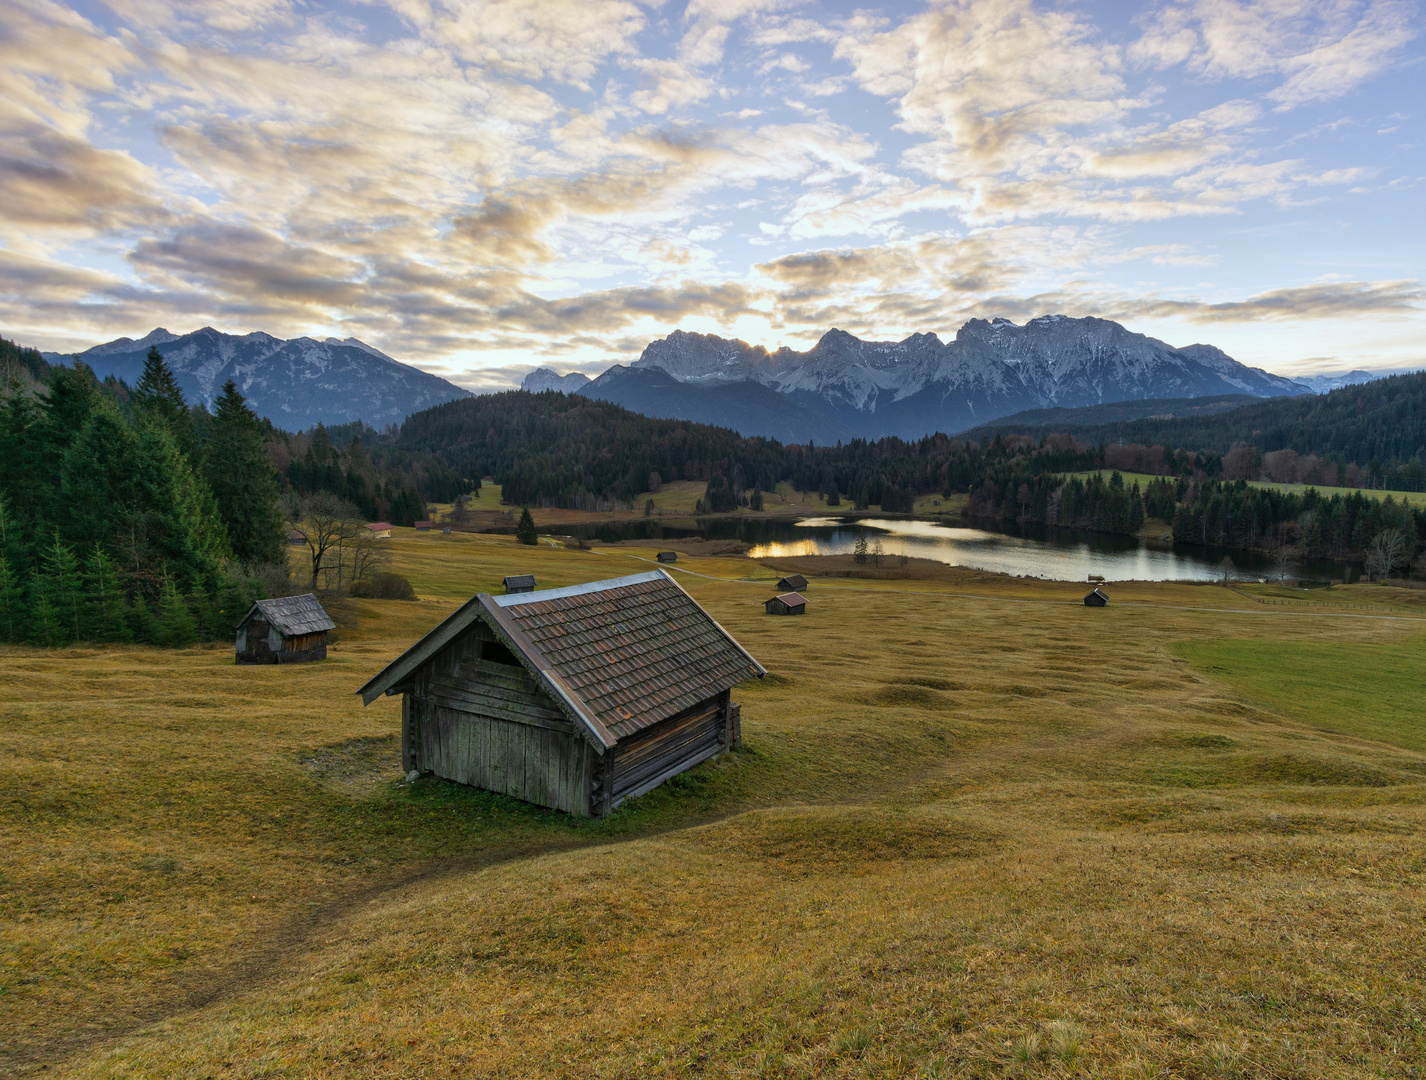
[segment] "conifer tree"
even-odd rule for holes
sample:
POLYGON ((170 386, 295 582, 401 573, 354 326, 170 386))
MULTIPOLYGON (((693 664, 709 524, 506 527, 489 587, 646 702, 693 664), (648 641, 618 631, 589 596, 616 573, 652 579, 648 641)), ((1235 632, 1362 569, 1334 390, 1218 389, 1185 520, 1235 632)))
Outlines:
POLYGON ((142 643, 160 644, 160 629, 158 621, 142 594, 136 595, 130 610, 130 623, 134 640, 142 643))
POLYGON ((74 438, 84 427, 93 411, 101 405, 102 399, 92 370, 76 358, 74 366, 57 366, 52 369, 49 388, 41 398, 41 414, 28 436, 32 441, 28 457, 33 475, 19 478, 28 481, 34 495, 51 494, 57 485, 61 463, 74 438))
POLYGON ((35 541, 43 536, 52 505, 52 477, 55 463, 44 459, 46 441, 41 430, 41 411, 33 398, 21 393, 11 393, 0 402, 0 476, 0 553, 9 560, 12 572, 19 578, 24 577, 33 560, 35 541))
POLYGON ((81 580, 78 560, 70 548, 64 544, 56 529, 52 543, 45 551, 42 560, 41 574, 43 579, 42 592, 48 603, 53 607, 64 643, 83 640, 83 624, 85 617, 83 584, 81 580))
POLYGON ((179 450, 188 461, 197 462, 197 443, 193 419, 174 375, 155 346, 151 346, 146 356, 143 372, 133 391, 132 399, 136 412, 148 414, 168 428, 179 450))
POLYGON ((122 587, 116 565, 99 545, 95 543, 85 564, 83 578, 85 597, 85 613, 84 638, 94 642, 128 642, 133 640, 128 601, 122 587))
POLYGON ((30 579, 28 620, 26 638, 31 644, 47 648, 62 646, 67 643, 62 615, 48 596, 49 580, 42 574, 33 574, 30 579))
POLYGON ((25 600, 21 581, 18 576, 12 569, 9 560, 0 553, 0 641, 10 643, 22 640, 25 617, 25 600))
POLYGON ((204 474, 225 527, 228 544, 235 558, 244 563, 277 563, 285 557, 277 475, 266 453, 263 426, 230 379, 215 406, 204 454, 204 474))
POLYGON ((529 509, 525 506, 518 523, 516 533, 517 542, 526 545, 536 545, 538 541, 537 529, 529 509))
POLYGON ((171 577, 166 577, 160 596, 158 615, 157 643, 167 647, 184 647, 195 643, 199 638, 198 626, 183 597, 171 577))
POLYGON ((97 542, 119 562, 130 587, 157 597, 164 573, 176 575, 182 589, 192 589, 200 582, 215 582, 221 558, 227 553, 226 533, 206 484, 196 477, 176 446, 167 426, 150 416, 140 416, 134 426, 126 424, 110 404, 98 406, 64 458, 60 489, 67 539, 87 549, 97 542))

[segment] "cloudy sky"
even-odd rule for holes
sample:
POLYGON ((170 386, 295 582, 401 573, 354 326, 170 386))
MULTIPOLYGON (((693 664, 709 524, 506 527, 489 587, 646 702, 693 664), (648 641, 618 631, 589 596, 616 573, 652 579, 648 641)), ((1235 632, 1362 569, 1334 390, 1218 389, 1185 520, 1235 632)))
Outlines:
POLYGON ((999 0, 867 5, 768 0, 368 0, 343 4, 279 0, 110 0, 106 3, 5 0, 0 6, 0 334, 43 348, 70 350, 154 328, 354 337, 471 387, 507 385, 533 365, 595 372, 679 327, 804 348, 831 326, 885 340, 930 330, 949 338, 968 317, 1100 314, 1178 345, 1205 340, 1252 364, 1287 373, 1426 364, 1426 130, 1422 6, 1397 0, 1184 0, 1116 4, 999 0))

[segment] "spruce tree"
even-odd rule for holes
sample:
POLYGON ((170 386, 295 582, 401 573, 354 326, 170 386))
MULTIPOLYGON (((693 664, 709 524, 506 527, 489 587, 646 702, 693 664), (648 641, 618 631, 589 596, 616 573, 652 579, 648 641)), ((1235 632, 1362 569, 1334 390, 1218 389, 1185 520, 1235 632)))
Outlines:
POLYGON ((134 640, 149 644, 160 644, 160 624, 142 594, 136 596, 130 610, 130 623, 134 640))
POLYGON ((56 530, 52 543, 44 552, 41 569, 44 597, 53 608, 64 642, 76 642, 84 638, 85 602, 78 560, 70 548, 64 544, 56 530))
POLYGON ((244 563, 277 563, 284 559, 284 536, 277 475, 265 449, 265 435, 261 423, 231 380, 224 385, 209 426, 204 456, 204 474, 224 525, 229 546, 235 558, 244 563))
POLYGON ((136 412, 149 414, 167 427, 180 451, 189 462, 197 462, 197 443, 193 419, 174 375, 155 346, 150 346, 145 361, 144 370, 132 393, 132 401, 136 412))
POLYGON ((9 560, 12 572, 23 579, 36 556, 35 548, 46 533, 54 507, 54 461, 48 457, 41 410, 33 398, 21 393, 11 393, 0 401, 0 508, 0 552, 9 560))
MULTIPOLYGON (((28 461, 30 469, 21 469, 18 479, 30 485, 29 497, 42 498, 51 497, 58 486, 61 464, 75 437, 85 426, 94 410, 104 403, 92 370, 76 359, 74 366, 57 366, 52 369, 50 385, 41 399, 41 414, 33 428, 27 435, 30 445, 19 461, 28 461)), ((25 498, 20 491, 12 491, 16 497, 25 498)), ((36 524, 45 519, 42 512, 36 524)), ((7 459, 8 470, 12 459, 7 459)))
POLYGON ((84 638, 94 642, 128 642, 133 640, 128 600, 122 588, 116 564, 96 543, 85 563, 83 577, 85 600, 85 613, 84 638))
POLYGON ((198 639, 198 626, 183 597, 172 578, 167 577, 161 592, 158 612, 157 643, 167 647, 182 647, 194 644, 198 639))
POLYGON ((33 574, 30 580, 27 632, 25 637, 31 644, 46 648, 58 647, 67 643, 63 618, 48 594, 49 580, 42 574, 33 574))
POLYGON ((517 542, 526 545, 536 545, 538 541, 537 529, 529 509, 525 506, 518 523, 516 533, 517 542))
POLYGON ((22 582, 5 556, 0 553, 0 641, 11 643, 22 640, 25 626, 26 606, 22 582))

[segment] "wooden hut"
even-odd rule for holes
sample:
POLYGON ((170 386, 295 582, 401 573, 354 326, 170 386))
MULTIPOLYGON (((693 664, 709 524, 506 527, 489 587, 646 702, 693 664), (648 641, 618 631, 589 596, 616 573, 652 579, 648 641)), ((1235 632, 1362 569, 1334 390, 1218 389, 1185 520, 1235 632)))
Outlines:
POLYGON ((430 531, 433 525, 432 521, 428 520, 414 521, 414 527, 416 531, 430 531))
POLYGON ((287 543, 291 546, 301 546, 307 544, 307 537, 305 533, 295 530, 291 530, 287 532, 287 543))
POLYGON ((503 578, 503 584, 507 594, 535 592, 536 586, 536 578, 532 575, 511 575, 503 578))
POLYGON ((1099 588, 1097 587, 1084 597, 1084 606, 1101 607, 1107 606, 1108 601, 1108 596, 1099 588))
POLYGON ((779 580, 776 587, 783 591, 798 592, 804 591, 808 586, 807 580, 804 575, 796 574, 792 574, 779 580))
POLYGON ((740 741, 740 708, 730 700, 731 687, 766 671, 663 570, 654 571, 576 586, 498 597, 482 594, 470 600, 358 691, 368 705, 380 695, 403 694, 402 760, 405 771, 427 773, 578 815, 600 816, 740 741))
POLYGON ((296 596, 256 601, 236 626, 236 662, 240 664, 283 664, 325 659, 327 650, 327 634, 336 627, 312 593, 296 596))
POLYGON ((367 523, 365 527, 371 534, 373 538, 379 539, 390 538, 393 526, 389 523, 383 522, 367 523))
POLYGON ((657 553, 657 560, 661 563, 676 563, 678 554, 674 551, 662 551, 657 553))
POLYGON ((807 601, 805 597, 794 591, 776 596, 765 601, 765 610, 767 614, 784 615, 800 615, 805 614, 807 601))

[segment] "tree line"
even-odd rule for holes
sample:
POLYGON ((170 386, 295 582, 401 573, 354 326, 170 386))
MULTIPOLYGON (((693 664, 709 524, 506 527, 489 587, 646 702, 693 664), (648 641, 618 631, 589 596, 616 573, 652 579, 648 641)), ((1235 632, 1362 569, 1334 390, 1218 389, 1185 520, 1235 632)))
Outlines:
MULTIPOLYGON (((690 421, 651 419, 609 403, 551 391, 536 395, 516 391, 449 402, 408 418, 393 441, 407 453, 428 456, 459 475, 496 477, 508 503, 547 506, 637 505, 638 496, 669 480, 696 480, 706 485, 696 512, 716 514, 755 504, 780 481, 824 497, 828 506, 911 513, 917 495, 966 493, 970 514, 1132 534, 1150 518, 1162 519, 1179 542, 1259 549, 1292 543, 1302 554, 1364 559, 1381 533, 1397 531, 1414 559, 1426 531, 1419 513, 1402 503, 1361 496, 1269 493, 1240 481, 1268 472, 1297 483, 1314 468, 1326 476, 1325 458, 1283 447, 1266 451, 1232 441, 1245 409, 1189 421, 1154 421, 1144 430, 1157 434, 1160 425, 1223 423, 1226 434, 1187 446, 1170 443, 1086 442, 1067 431, 1032 436, 1002 433, 980 441, 935 434, 919 440, 857 439, 836 446, 788 445, 690 421), (1152 473, 1156 478, 1144 484, 1124 482, 1125 471, 1152 473), (1067 474, 1108 471, 1084 478, 1067 474)), ((1415 454, 1413 418, 1426 398, 1426 379, 1405 376, 1319 397, 1248 405, 1298 419, 1277 424, 1275 439, 1296 437, 1305 447, 1359 449, 1390 425, 1399 426, 1389 441, 1370 444, 1379 452, 1415 454), (1344 439, 1316 427, 1340 423, 1347 414, 1357 419, 1344 439)), ((1420 462, 1414 457, 1381 459, 1361 472, 1380 477, 1408 475, 1420 462)))
POLYGON ((252 569, 284 560, 278 478, 265 449, 265 428, 230 381, 212 410, 189 408, 162 357, 151 349, 142 376, 132 390, 110 381, 101 384, 85 364, 48 367, 44 389, 32 395, 13 380, 0 402, 0 453, 6 463, 0 488, 0 639, 57 646, 78 640, 179 645, 226 636, 254 594, 266 589, 252 569))
MULTIPOLYGON (((1148 418, 1093 425, 1056 425, 1054 429, 1091 445, 1131 444, 1179 448, 1226 457, 1238 453, 1229 466, 1229 479, 1263 479, 1331 486, 1361 487, 1418 492, 1426 489, 1426 372, 1422 372, 1347 386, 1319 395, 1267 399, 1214 415, 1173 418, 1148 418)), ((1041 436, 1047 430, 1001 421, 987 427, 987 431, 1041 436)))

